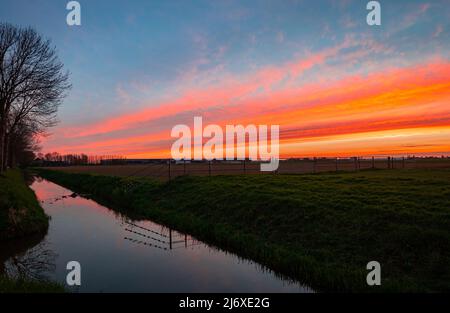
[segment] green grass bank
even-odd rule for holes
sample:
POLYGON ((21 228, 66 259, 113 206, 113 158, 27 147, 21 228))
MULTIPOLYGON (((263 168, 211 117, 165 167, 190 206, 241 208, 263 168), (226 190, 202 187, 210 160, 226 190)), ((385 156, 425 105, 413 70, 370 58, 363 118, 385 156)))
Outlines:
POLYGON ((19 170, 10 170, 5 173, 0 175, 0 241, 9 239, 13 239, 37 233, 46 233, 48 226, 48 217, 40 206, 33 191, 27 185, 23 173, 19 170))
MULTIPOLYGON (((40 236, 45 234, 48 228, 49 223, 49 219, 39 204, 33 191, 28 187, 23 174, 20 170, 10 170, 5 173, 0 175, 0 250, 4 244, 16 244, 15 239, 32 236, 33 235, 40 236)), ((60 285, 49 281, 39 281, 22 278, 16 279, 12 279, 0 272, 0 293, 30 293, 53 292, 64 292, 64 288, 60 285)), ((9 257, 0 253, 0 262, 4 263, 3 257, 9 257)), ((0 264, 1 269, 3 264, 0 264)))
POLYGON ((5 293, 64 293, 65 291, 64 287, 60 284, 48 281, 39 281, 19 279, 11 279, 5 276, 0 276, 0 294, 5 293))
POLYGON ((40 175, 52 181, 78 192, 91 194, 93 199, 137 218, 149 218, 195 236, 200 239, 257 261, 281 273, 297 279, 319 291, 423 291, 427 292, 450 291, 450 170, 384 170, 308 175, 265 175, 194 177, 180 177, 169 182, 160 182, 147 178, 127 178, 69 173, 40 169, 40 175), (381 262, 382 286, 368 287, 366 283, 366 264, 373 260, 381 262))

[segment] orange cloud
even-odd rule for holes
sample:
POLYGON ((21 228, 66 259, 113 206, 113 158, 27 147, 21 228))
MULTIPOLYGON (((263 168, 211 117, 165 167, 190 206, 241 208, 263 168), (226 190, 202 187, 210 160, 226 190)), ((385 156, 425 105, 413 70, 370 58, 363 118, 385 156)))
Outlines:
POLYGON ((227 77, 220 85, 186 92, 181 98, 141 111, 114 118, 89 126, 85 130, 69 131, 76 134, 72 137, 88 141, 77 145, 69 145, 58 147, 65 151, 89 151, 100 154, 104 151, 118 153, 134 157, 169 157, 171 139, 170 130, 173 125, 166 125, 167 130, 145 135, 129 135, 127 131, 139 128, 146 123, 157 123, 160 118, 174 118, 182 113, 186 124, 192 123, 193 116, 199 111, 204 112, 205 122, 222 125, 231 124, 279 124, 281 131, 281 156, 380 154, 380 151, 396 153, 430 152, 435 153, 449 151, 447 142, 450 122, 450 63, 439 60, 404 68, 389 68, 366 76, 356 75, 297 86, 293 82, 303 72, 325 62, 330 57, 350 44, 346 44, 312 56, 304 61, 291 62, 279 67, 268 67, 260 70, 243 80, 227 77), (111 139, 93 139, 96 134, 106 134, 113 132, 122 137, 111 139), (285 80, 290 82, 277 89, 272 87, 285 80), (262 87, 264 92, 258 92, 262 87))
POLYGON ((82 128, 71 129, 67 131, 69 137, 80 137, 106 133, 114 131, 123 130, 129 127, 135 127, 137 124, 154 120, 188 111, 206 109, 211 106, 227 106, 239 99, 250 95, 262 87, 268 90, 275 84, 281 81, 285 78, 292 80, 296 78, 308 69, 320 64, 324 63, 326 59, 336 55, 343 49, 355 45, 352 41, 347 40, 337 46, 327 49, 319 53, 312 55, 305 59, 301 59, 293 62, 288 62, 281 66, 268 66, 260 69, 244 77, 234 77, 228 76, 220 80, 220 83, 211 87, 189 90, 182 96, 169 102, 160 103, 142 111, 131 113, 108 119, 92 125, 86 125, 82 128))

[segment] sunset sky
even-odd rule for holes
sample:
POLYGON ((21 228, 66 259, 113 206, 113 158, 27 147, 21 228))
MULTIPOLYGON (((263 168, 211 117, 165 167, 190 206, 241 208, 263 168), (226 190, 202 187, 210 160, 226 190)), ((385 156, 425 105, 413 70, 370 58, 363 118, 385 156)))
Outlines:
POLYGON ((49 152, 123 155, 131 158, 170 157, 170 148, 175 139, 170 136, 171 128, 177 124, 192 125, 194 116, 203 116, 203 124, 280 124, 280 157, 326 156, 450 154, 450 1, 381 0, 382 26, 367 26, 366 0, 244 1, 143 1, 80 0, 82 8, 82 27, 69 27, 66 23, 66 0, 1 0, 0 21, 23 26, 31 26, 50 39, 57 48, 60 58, 70 72, 73 88, 59 111, 59 125, 49 131, 50 135, 42 140, 42 152, 49 152))

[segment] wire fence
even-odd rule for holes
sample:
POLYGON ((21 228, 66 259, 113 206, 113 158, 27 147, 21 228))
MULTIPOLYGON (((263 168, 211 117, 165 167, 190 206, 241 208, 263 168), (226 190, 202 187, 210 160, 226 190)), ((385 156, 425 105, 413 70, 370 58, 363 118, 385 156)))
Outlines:
POLYGON ((174 231, 169 228, 165 234, 163 231, 156 231, 152 229, 137 225, 137 224, 129 222, 125 222, 126 226, 125 226, 124 230, 129 233, 129 236, 125 236, 124 239, 134 243, 144 245, 146 246, 163 250, 171 250, 183 248, 187 248, 199 245, 202 243, 190 236, 174 231))
POLYGON ((165 180, 170 180, 176 177, 186 175, 205 176, 228 175, 248 175, 301 174, 326 172, 357 171, 371 169, 407 169, 430 168, 450 168, 450 158, 417 158, 395 157, 363 157, 354 157, 350 158, 320 158, 298 159, 280 160, 278 169, 273 172, 263 172, 260 170, 261 162, 245 160, 235 161, 182 161, 166 160, 153 163, 141 164, 75 166, 63 167, 62 169, 69 172, 85 172, 108 175, 112 175, 130 177, 152 177, 165 180))

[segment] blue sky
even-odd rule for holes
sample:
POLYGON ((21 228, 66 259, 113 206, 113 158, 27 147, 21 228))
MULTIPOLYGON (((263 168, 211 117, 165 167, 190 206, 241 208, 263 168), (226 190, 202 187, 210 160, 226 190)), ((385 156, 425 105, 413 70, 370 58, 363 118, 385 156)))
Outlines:
MULTIPOLYGON (((0 20, 22 26, 31 26, 50 39, 58 50, 61 59, 71 73, 73 89, 60 110, 60 125, 52 132, 56 135, 49 139, 48 147, 57 147, 68 140, 63 136, 64 130, 91 127, 111 118, 159 106, 166 101, 170 102, 194 88, 208 88, 250 76, 263 68, 276 68, 297 60, 305 59, 341 45, 338 52, 325 58, 326 72, 323 67, 308 68, 296 81, 298 88, 312 81, 323 81, 326 88, 327 74, 336 79, 354 74, 365 75, 393 67, 408 67, 436 58, 449 61, 449 30, 450 10, 448 1, 390 0, 380 1, 382 8, 382 26, 370 28, 366 23, 366 0, 324 1, 247 1, 132 1, 81 0, 82 26, 69 27, 66 23, 66 0, 1 0, 0 20)), ((108 134, 97 134, 73 140, 75 146, 81 142, 143 134, 142 127, 138 129, 115 131, 108 134)), ((162 124, 180 121, 192 117, 181 108, 179 113, 146 125, 151 133, 163 130, 162 124)), ((247 97, 266 92, 262 86, 247 97)), ((283 80, 270 88, 284 88, 283 80)), ((214 107, 216 103, 206 104, 203 110, 214 107)))

